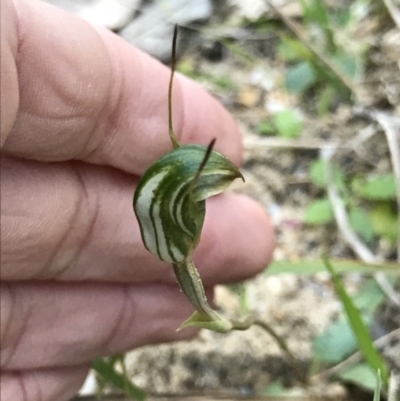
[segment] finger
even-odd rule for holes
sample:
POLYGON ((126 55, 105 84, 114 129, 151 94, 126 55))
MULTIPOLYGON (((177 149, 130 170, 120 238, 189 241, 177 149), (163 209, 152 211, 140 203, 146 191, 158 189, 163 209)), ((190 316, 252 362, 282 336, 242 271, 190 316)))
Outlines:
POLYGON ((1 99, 0 117, 1 115, 0 145, 3 144, 7 134, 11 129, 17 113, 19 99, 17 71, 15 63, 15 56, 18 43, 16 28, 16 16, 10 1, 4 0, 1 3, 1 11, 0 15, 1 21, 1 34, 0 39, 1 43, 0 50, 1 54, 0 61, 1 65, 0 84, 0 94, 1 99))
MULTIPOLYGON (((73 281, 86 280, 133 282, 168 278, 174 282, 171 265, 161 262, 144 248, 138 224, 132 208, 132 203, 135 181, 131 176, 113 169, 96 167, 80 163, 62 163, 47 165, 40 163, 3 158, 1 173, 2 189, 1 193, 2 215, 1 233, 2 249, 1 275, 3 280, 56 279, 73 281)), ((262 208, 245 197, 229 194, 208 200, 205 224, 196 259, 207 284, 235 281, 251 276, 267 265, 271 256, 273 244, 272 228, 262 208)))
POLYGON ((267 215, 260 205, 246 196, 229 193, 209 199, 207 206, 206 218, 201 239, 194 256, 194 260, 200 272, 203 281, 207 284, 231 283, 247 279, 255 275, 267 267, 271 260, 275 244, 275 237, 273 228, 267 215))
POLYGON ((198 331, 193 329, 177 331, 178 326, 194 311, 192 307, 175 285, 152 284, 146 285, 139 285, 43 282, 41 283, 21 283, 1 284, 1 370, 22 370, 51 367, 65 367, 87 363, 95 357, 114 354, 144 345, 191 338, 198 331))
MULTIPOLYGON (((15 121, 8 122, 5 126, 14 128, 6 135, 3 151, 17 156, 44 161, 61 161, 75 159, 116 167, 130 173, 141 174, 156 158, 172 149, 168 135, 167 96, 169 69, 157 61, 131 46, 109 31, 94 28, 86 22, 75 16, 44 3, 33 0, 14 0, 16 13, 9 12, 15 24, 8 29, 3 39, 15 57, 14 74, 9 78, 15 80, 17 70, 20 96, 18 113, 15 121), (18 33, 18 42, 12 42, 18 33)), ((217 138, 216 148, 238 164, 241 157, 241 148, 238 130, 232 119, 219 103, 203 91, 199 85, 177 75, 174 83, 173 98, 173 109, 175 129, 183 143, 194 142, 208 144, 212 138, 217 138)), ((17 104, 4 101, 5 115, 14 120, 17 104)), ((1 99, 7 99, 16 89, 5 87, 1 99)))
POLYGON ((74 366, 68 368, 45 370, 37 370, 18 372, 2 372, 0 376, 0 400, 26 401, 66 401, 75 395, 84 381, 86 375, 88 370, 88 366, 74 366))

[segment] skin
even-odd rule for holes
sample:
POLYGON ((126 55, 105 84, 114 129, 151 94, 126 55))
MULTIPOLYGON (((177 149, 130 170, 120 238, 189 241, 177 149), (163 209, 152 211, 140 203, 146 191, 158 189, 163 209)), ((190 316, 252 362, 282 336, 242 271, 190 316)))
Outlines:
MULTIPOLYGON (((167 68, 106 30, 95 28, 75 16, 35 0, 1 0, 1 334, 1 400, 34 401, 66 400, 78 390, 94 357, 120 352, 143 345, 189 338, 197 333, 192 328, 176 332, 176 328, 192 313, 192 308, 178 289, 170 265, 159 261, 144 249, 132 207, 132 195, 139 176, 161 155, 171 150, 167 127, 167 89, 169 72, 167 68)), ((210 199, 202 238, 195 255, 195 262, 211 297, 213 284, 243 280, 259 272, 269 262, 274 244, 272 228, 262 208, 248 198, 231 193, 210 199)), ((213 137, 217 138, 216 148, 239 165, 242 157, 240 135, 234 121, 218 102, 203 91, 198 85, 177 74, 174 82, 173 105, 175 130, 181 142, 208 144, 213 137)))

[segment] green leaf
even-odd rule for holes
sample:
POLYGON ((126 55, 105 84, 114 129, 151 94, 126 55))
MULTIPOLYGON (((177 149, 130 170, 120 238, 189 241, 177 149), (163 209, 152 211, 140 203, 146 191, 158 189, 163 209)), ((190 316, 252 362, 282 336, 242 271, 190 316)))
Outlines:
POLYGON ((357 62, 355 58, 351 56, 344 54, 342 54, 337 56, 333 59, 343 73, 353 79, 355 79, 357 75, 357 62))
POLYGON ((261 390, 260 395, 267 398, 265 400, 280 400, 282 396, 284 401, 285 400, 293 399, 293 401, 297 400, 304 392, 302 388, 296 387, 286 388, 280 383, 276 382, 272 382, 266 387, 261 390))
POLYGON ((355 179, 352 184, 352 188, 357 195, 365 199, 372 200, 395 200, 396 196, 396 192, 395 179, 394 174, 386 174, 384 175, 376 176, 366 180, 364 179, 355 179))
POLYGON ((307 60, 310 56, 310 51, 298 40, 292 38, 288 36, 282 36, 280 44, 278 50, 279 54, 283 59, 287 61, 302 60, 307 60))
POLYGON ((336 26, 340 28, 344 28, 348 25, 351 20, 351 13, 348 8, 341 10, 337 10, 333 13, 331 14, 331 18, 336 26))
POLYGON ((274 125, 270 122, 260 122, 257 127, 257 130, 258 134, 263 136, 272 135, 276 133, 276 129, 274 125))
POLYGON ((278 48, 278 53, 281 58, 286 61, 292 61, 297 60, 301 57, 299 57, 299 53, 291 46, 287 44, 285 40, 281 40, 279 43, 278 48))
POLYGON ((352 207, 349 211, 349 222, 351 226, 366 242, 370 242, 374 236, 374 229, 372 225, 368 215, 366 212, 359 208, 352 207))
POLYGON ((316 359, 323 362, 335 364, 339 362, 352 352, 356 351, 357 344, 356 340, 349 324, 346 320, 341 319, 331 324, 327 330, 313 340, 313 354, 316 359))
POLYGON ((309 204, 305 210, 304 219, 305 224, 317 225, 321 225, 326 224, 333 221, 333 213, 331 205, 328 199, 324 198, 325 199, 320 199, 313 202, 309 204))
POLYGON ((302 127, 302 121, 299 115, 296 111, 290 110, 284 110, 274 115, 273 119, 275 127, 278 131, 279 136, 287 138, 294 138, 298 137, 301 131, 302 127))
MULTIPOLYGON (((316 337, 313 343, 313 353, 316 359, 323 362, 334 363, 338 363, 348 355, 355 350, 357 346, 357 342, 351 327, 349 321, 342 316, 339 320, 331 324, 323 333, 316 337)), ((369 326, 373 314, 378 306, 385 300, 386 296, 374 279, 370 279, 362 285, 352 299, 355 306, 359 309, 363 311, 363 320, 365 324, 369 326)))
POLYGON ((398 230, 398 220, 399 218, 391 204, 384 202, 386 203, 378 203, 369 211, 368 215, 372 226, 375 233, 385 238, 389 241, 393 243, 397 242, 398 230))
POLYGON ((143 390, 136 386, 126 377, 122 374, 116 371, 113 365, 116 361, 107 361, 102 358, 96 358, 92 363, 92 368, 104 379, 118 388, 122 390, 127 392, 129 396, 138 401, 144 401, 146 398, 146 394, 143 390))
MULTIPOLYGON (((316 186, 320 188, 326 188, 327 182, 325 172, 325 164, 322 159, 318 159, 313 161, 310 165, 309 172, 310 179, 312 183, 316 186)), ((341 191, 345 191, 345 179, 342 171, 335 165, 333 165, 333 170, 334 182, 337 188, 341 191)), ((329 165, 332 166, 332 164, 329 165)))
POLYGON ((351 299, 347 293, 338 275, 331 264, 325 257, 323 260, 326 267, 332 277, 332 281, 334 285, 336 292, 340 299, 347 317, 351 326, 361 352, 364 356, 370 367, 375 371, 379 369, 381 372, 383 381, 387 386, 388 380, 388 370, 383 360, 375 348, 367 328, 366 328, 359 312, 354 305, 351 299))
POLYGON ((325 173, 324 162, 320 159, 318 159, 311 162, 309 170, 309 176, 312 183, 316 186, 320 188, 326 188, 327 183, 325 175, 325 173))
MULTIPOLYGON (((325 37, 325 46, 330 54, 336 50, 336 46, 334 38, 334 32, 330 26, 330 24, 328 16, 331 12, 326 6, 323 1, 319 0, 310 0, 307 7, 305 9, 303 5, 304 14, 308 24, 316 24, 322 31, 325 37)), ((305 4, 304 0, 302 3, 305 4)))
POLYGON ((288 91, 294 93, 301 93, 308 89, 316 82, 317 78, 315 72, 310 65, 306 62, 302 62, 288 68, 285 75, 285 85, 288 91))
POLYGON ((299 2, 301 3, 304 15, 308 23, 313 23, 318 25, 322 27, 326 26, 328 22, 327 13, 325 6, 321 0, 310 0, 306 1, 302 0, 299 2))
POLYGON ((359 309, 371 315, 374 313, 381 303, 383 303, 386 298, 386 295, 378 284, 375 279, 370 279, 362 285, 357 294, 353 298, 354 305, 359 309))
POLYGON ((269 384, 267 387, 262 390, 262 395, 265 396, 285 396, 287 393, 287 389, 280 383, 272 382, 274 383, 269 384))
POLYGON ((343 372, 339 373, 338 377, 344 381, 353 383, 365 389, 373 391, 377 386, 377 378, 375 373, 368 364, 362 363, 350 367, 344 370, 343 372))

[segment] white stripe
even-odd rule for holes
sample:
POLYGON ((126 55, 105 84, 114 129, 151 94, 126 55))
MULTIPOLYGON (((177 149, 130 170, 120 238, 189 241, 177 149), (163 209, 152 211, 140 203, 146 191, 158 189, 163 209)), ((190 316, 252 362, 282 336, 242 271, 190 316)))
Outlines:
MULTIPOLYGON (((152 206, 152 200, 154 196, 154 192, 157 188, 159 184, 168 173, 168 169, 165 169, 154 176, 145 183, 137 197, 135 205, 136 213, 141 225, 143 236, 143 241, 149 251, 155 255, 158 255, 157 249, 156 238, 157 233, 155 232, 150 214, 151 204, 152 206)), ((157 228, 158 229, 160 225, 158 223, 157 228)))
POLYGON ((162 260, 167 262, 174 263, 180 262, 186 258, 175 245, 171 245, 170 248, 173 258, 171 258, 168 248, 160 216, 160 206, 158 202, 154 202, 152 213, 152 217, 150 214, 154 193, 158 186, 169 172, 169 168, 164 168, 161 172, 155 175, 144 184, 136 199, 135 208, 143 233, 143 241, 150 252, 158 257, 162 260), (158 241, 158 249, 157 247, 157 243, 156 238, 158 241))

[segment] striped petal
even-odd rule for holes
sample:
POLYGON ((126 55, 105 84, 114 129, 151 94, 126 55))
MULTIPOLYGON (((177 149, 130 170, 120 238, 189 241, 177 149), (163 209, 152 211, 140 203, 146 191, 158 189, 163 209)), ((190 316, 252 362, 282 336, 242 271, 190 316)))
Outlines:
POLYGON ((140 180, 135 192, 133 205, 140 227, 143 242, 147 249, 161 260, 172 263, 179 263, 190 257, 199 240, 205 216, 205 199, 224 191, 235 178, 243 177, 235 165, 218 152, 212 150, 199 176, 197 173, 207 153, 207 148, 200 145, 186 145, 178 148, 165 155, 153 164, 144 174, 140 180))

